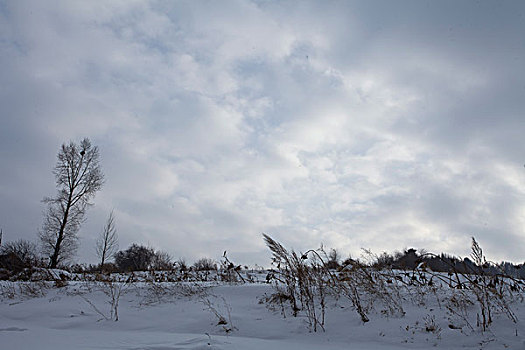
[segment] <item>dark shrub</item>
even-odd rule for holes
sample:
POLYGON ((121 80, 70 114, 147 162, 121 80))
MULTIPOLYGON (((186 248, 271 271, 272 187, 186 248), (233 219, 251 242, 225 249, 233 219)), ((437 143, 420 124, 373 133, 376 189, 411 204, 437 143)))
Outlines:
POLYGON ((153 258, 151 266, 152 269, 157 271, 164 270, 172 270, 174 267, 171 256, 167 252, 163 251, 156 251, 153 258))
POLYGON ((217 266, 214 260, 209 258, 201 258, 195 262, 193 266, 195 270, 200 271, 205 271, 216 270, 217 266))
POLYGON ((5 256, 6 262, 8 265, 11 264, 11 266, 0 266, 11 270, 19 268, 30 267, 36 266, 38 263, 38 257, 37 248, 36 244, 30 241, 20 239, 15 241, 4 243, 0 248, 0 255, 5 256), (11 257, 10 259, 6 256, 12 255, 11 254, 16 256, 16 258, 11 257))
POLYGON ((123 251, 119 251, 115 256, 115 263, 120 271, 144 271, 149 269, 155 257, 155 253, 153 249, 140 245, 136 244, 132 244, 128 249, 123 251))

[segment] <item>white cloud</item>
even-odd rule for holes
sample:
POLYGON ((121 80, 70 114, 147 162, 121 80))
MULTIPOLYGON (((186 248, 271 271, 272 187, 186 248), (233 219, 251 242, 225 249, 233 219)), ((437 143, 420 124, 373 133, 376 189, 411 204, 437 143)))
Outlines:
MULTIPOLYGON (((513 16, 508 27, 496 26, 489 37, 484 24, 489 16, 485 9, 457 9, 452 19, 436 3, 430 12, 416 4, 387 9, 370 4, 301 2, 239 2, 158 2, 154 1, 70 2, 12 2, 0 8, 0 76, 5 83, 0 92, 2 172, 10 185, 0 186, 2 196, 16 199, 16 205, 1 208, 5 230, 32 239, 40 221, 40 197, 52 194, 52 161, 60 143, 89 135, 100 147, 107 181, 82 231, 84 247, 91 243, 111 208, 116 208, 122 249, 132 242, 146 243, 192 259, 204 255, 217 256, 224 250, 266 265, 269 258, 259 234, 266 232, 299 249, 317 247, 321 241, 356 256, 361 246, 384 251, 409 246, 465 254, 471 234, 476 236, 496 258, 521 259, 519 247, 523 242, 524 171, 520 152, 524 127, 520 114, 524 106, 521 62, 525 50, 517 44, 516 26, 523 29, 513 16), (27 221, 19 219, 23 207, 28 207, 27 221), (468 16, 471 27, 457 27, 468 16), (401 18, 398 23, 385 13, 390 12, 401 18), (12 188, 27 188, 18 197, 12 188)), ((92 248, 81 248, 81 260, 92 260, 92 248)))

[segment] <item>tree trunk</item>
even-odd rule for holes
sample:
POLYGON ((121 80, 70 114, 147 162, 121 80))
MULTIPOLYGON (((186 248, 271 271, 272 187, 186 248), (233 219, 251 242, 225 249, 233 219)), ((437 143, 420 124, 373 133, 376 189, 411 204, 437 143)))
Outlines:
POLYGON ((50 259, 50 262, 49 267, 51 268, 55 268, 57 267, 60 250, 60 246, 62 242, 64 237, 64 233, 68 218, 70 208, 71 198, 71 194, 66 208, 66 209, 60 228, 55 247, 54 246, 54 251, 50 259))

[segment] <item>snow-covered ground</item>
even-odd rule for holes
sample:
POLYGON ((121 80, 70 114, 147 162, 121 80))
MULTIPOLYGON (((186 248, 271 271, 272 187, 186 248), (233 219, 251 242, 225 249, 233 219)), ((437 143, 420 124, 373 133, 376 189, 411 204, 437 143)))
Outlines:
MULTIPOLYGON (((404 304, 405 316, 389 317, 382 315, 380 308, 370 313, 370 321, 364 324, 347 299, 329 299, 326 317, 325 332, 310 332, 304 314, 294 318, 288 309, 283 310, 279 305, 269 306, 264 297, 274 293, 272 285, 261 283, 238 284, 204 283, 132 283, 125 286, 119 299, 117 323, 111 319, 111 287, 102 283, 71 281, 66 286, 56 287, 50 281, 40 294, 37 282, 4 282, 0 284, 2 293, 0 304, 0 349, 157 349, 262 349, 266 350, 293 349, 309 350, 320 349, 423 349, 436 347, 446 349, 525 349, 525 305, 518 301, 511 304, 519 322, 514 323, 503 315, 497 315, 490 329, 483 333, 476 327, 469 329, 461 318, 451 313, 439 300, 447 296, 431 296, 417 302, 407 296, 404 304)), ((471 305, 471 313, 475 323, 476 305, 471 305)), ((112 292, 119 292, 115 285, 112 292)))

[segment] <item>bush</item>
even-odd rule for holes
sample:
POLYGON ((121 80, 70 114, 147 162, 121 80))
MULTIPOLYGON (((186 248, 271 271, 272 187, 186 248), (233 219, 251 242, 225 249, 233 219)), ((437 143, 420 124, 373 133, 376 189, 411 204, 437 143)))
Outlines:
POLYGON ((327 254, 326 259, 327 260, 325 266, 329 269, 337 270, 341 268, 341 266, 339 262, 340 261, 340 257, 338 251, 335 249, 331 249, 329 253, 327 254))
POLYGON ((181 272, 185 272, 189 270, 186 260, 183 258, 179 258, 174 264, 175 267, 181 272))
POLYGON ((153 249, 140 245, 136 244, 132 244, 128 249, 123 251, 119 251, 115 256, 115 263, 120 271, 143 271, 148 270, 153 262, 155 257, 155 253, 153 249))
POLYGON ((209 258, 201 258, 195 262, 193 266, 196 271, 206 271, 217 270, 217 266, 214 260, 209 258))
POLYGON ((38 257, 37 248, 36 244, 30 241, 22 239, 6 243, 0 247, 0 255, 7 255, 14 254, 18 259, 24 266, 22 267, 32 267, 37 265, 39 260, 38 257))

